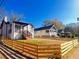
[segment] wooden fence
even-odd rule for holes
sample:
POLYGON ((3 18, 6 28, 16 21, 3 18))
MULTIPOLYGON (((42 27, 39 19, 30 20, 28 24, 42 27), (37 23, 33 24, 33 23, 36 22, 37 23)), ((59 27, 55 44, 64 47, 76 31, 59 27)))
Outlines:
POLYGON ((5 44, 13 49, 18 51, 24 55, 31 57, 35 59, 43 59, 56 58, 63 59, 65 58, 61 58, 66 54, 68 53, 66 52, 68 52, 74 47, 78 44, 78 40, 77 39, 70 41, 65 42, 60 44, 46 45, 38 45, 28 44, 30 43, 26 44, 28 43, 19 42, 15 40, 11 40, 10 39, 6 40, 3 40, 3 41, 5 44))

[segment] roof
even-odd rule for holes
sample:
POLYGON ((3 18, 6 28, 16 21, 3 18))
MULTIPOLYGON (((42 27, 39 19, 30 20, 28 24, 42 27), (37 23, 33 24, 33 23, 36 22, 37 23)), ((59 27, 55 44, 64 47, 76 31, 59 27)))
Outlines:
MULTIPOLYGON (((27 23, 15 21, 12 22, 15 23, 20 24, 25 26, 30 25, 33 27, 34 26, 30 23, 27 23)), ((3 25, 3 23, 10 24, 10 22, 8 22, 6 23, 3 19, 2 22, 0 26, 1 29, 3 25)))
POLYGON ((26 23, 17 21, 13 21, 13 23, 20 24, 26 26, 27 25, 31 25, 32 27, 34 26, 30 23, 26 23))
POLYGON ((54 25, 48 25, 50 26, 46 26, 34 29, 36 31, 47 29, 49 29, 54 25))
POLYGON ((65 30, 62 29, 60 29, 59 28, 58 33, 60 33, 65 30))
POLYGON ((2 22, 0 26, 1 29, 3 25, 3 23, 10 24, 10 22, 5 22, 3 19, 2 22))

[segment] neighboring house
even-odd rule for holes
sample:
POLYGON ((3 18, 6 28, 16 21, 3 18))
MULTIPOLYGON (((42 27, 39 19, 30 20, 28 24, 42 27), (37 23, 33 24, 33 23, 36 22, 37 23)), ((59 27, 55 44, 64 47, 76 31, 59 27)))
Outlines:
POLYGON ((63 30, 65 29, 61 29, 59 30, 58 31, 58 36, 61 37, 72 37, 73 39, 74 36, 71 32, 67 31, 63 30))
POLYGON ((31 38, 35 37, 34 36, 34 29, 32 24, 28 23, 21 22, 15 21, 14 21, 11 23, 7 21, 7 23, 5 19, 6 18, 4 18, 1 24, 1 35, 4 36, 8 37, 12 39, 21 39, 25 37, 26 38, 30 37, 31 38))
POLYGON ((64 32, 64 29, 59 29, 57 32, 58 37, 59 36, 62 36, 64 32))
POLYGON ((53 36, 58 37, 57 34, 57 30, 55 26, 53 25, 48 25, 50 26, 46 26, 34 29, 35 37, 49 37, 47 36, 52 37, 53 36))

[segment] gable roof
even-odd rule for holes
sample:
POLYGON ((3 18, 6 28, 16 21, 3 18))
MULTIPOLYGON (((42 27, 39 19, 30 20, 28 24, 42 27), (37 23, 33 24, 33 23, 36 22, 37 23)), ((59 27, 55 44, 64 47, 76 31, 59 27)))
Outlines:
POLYGON ((21 22, 17 21, 13 21, 13 23, 24 25, 28 25, 28 23, 21 22))
POLYGON ((36 31, 42 30, 49 29, 53 26, 55 25, 48 25, 50 26, 46 26, 34 29, 36 31))
POLYGON ((0 23, 0 28, 2 28, 3 24, 3 23, 8 24, 10 24, 10 22, 5 22, 3 18, 1 25, 0 23))
MULTIPOLYGON (((13 21, 13 23, 19 24, 24 26, 31 25, 32 27, 34 26, 30 23, 19 22, 17 21, 13 21)), ((0 23, 0 28, 4 27, 3 26, 3 23, 8 24, 12 25, 11 24, 8 20, 8 22, 5 22, 3 19, 1 25, 0 23)))
POLYGON ((17 21, 13 21, 13 23, 14 23, 26 26, 27 25, 31 25, 32 27, 34 26, 30 23, 26 23, 17 21))

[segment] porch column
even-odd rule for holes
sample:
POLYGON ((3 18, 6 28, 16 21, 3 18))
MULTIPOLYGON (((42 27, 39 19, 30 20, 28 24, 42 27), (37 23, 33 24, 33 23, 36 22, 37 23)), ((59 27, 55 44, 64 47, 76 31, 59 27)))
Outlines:
POLYGON ((21 26, 21 36, 23 39, 22 35, 23 37, 23 26, 21 26))
POLYGON ((12 30, 11 28, 12 32, 11 37, 13 39, 15 39, 15 34, 14 36, 15 28, 15 23, 12 23, 12 30))
POLYGON ((51 38, 51 30, 49 30, 49 34, 51 38))

